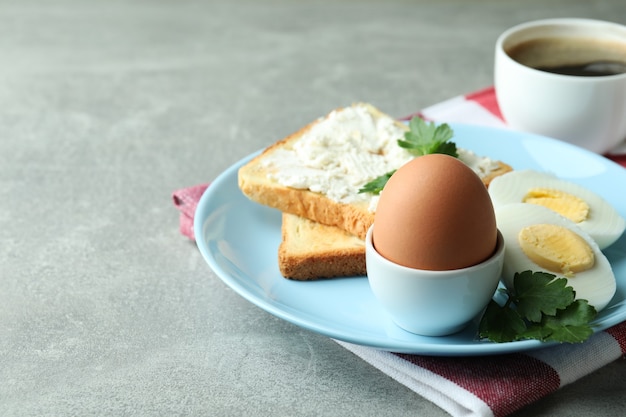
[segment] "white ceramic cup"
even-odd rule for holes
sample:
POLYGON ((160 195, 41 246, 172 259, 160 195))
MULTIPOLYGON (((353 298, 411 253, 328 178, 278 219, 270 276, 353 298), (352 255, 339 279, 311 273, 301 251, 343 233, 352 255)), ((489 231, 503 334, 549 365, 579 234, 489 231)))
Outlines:
POLYGON ((378 253, 374 247, 372 239, 372 226, 366 236, 366 263, 368 280, 372 291, 380 304, 398 326, 412 333, 427 336, 445 336, 460 331, 487 306, 497 288, 503 266, 505 247, 502 235, 498 232, 497 244, 493 255, 485 261, 477 265, 456 270, 439 271, 421 270, 403 266, 388 260, 378 253))
MULTIPOLYGON (((626 73, 600 76, 563 75, 544 71, 517 62, 509 55, 523 43, 548 38, 558 38, 580 42, 591 40, 602 45, 610 44, 623 46, 624 54, 619 58, 626 62, 626 26, 609 22, 587 19, 563 18, 533 21, 516 26, 504 32, 497 40, 495 50, 495 63, 494 80, 497 99, 503 116, 510 127, 563 140, 598 153, 605 153, 626 139, 626 73)), ((559 65, 557 61, 549 65, 559 65)), ((556 56, 556 52, 549 55, 556 56)))

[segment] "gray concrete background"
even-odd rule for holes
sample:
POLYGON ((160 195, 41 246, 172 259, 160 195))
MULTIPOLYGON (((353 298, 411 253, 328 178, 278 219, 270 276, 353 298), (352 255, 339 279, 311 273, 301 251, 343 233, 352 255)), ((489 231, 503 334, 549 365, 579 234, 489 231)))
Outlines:
MULTIPOLYGON (((178 234, 178 216, 169 199, 173 189, 209 181, 240 158, 271 143, 331 109, 357 100, 370 101, 391 115, 402 116, 454 96, 488 86, 492 83, 493 45, 498 34, 511 25, 535 18, 577 16, 626 22, 626 4, 622 0, 490 1, 281 1, 277 0, 216 2, 151 0, 129 1, 0 1, 0 416, 178 415, 443 416, 447 413, 360 360, 329 339, 284 322, 250 304, 223 284, 202 260, 195 246, 178 234)), ((622 415, 626 409, 625 361, 620 360, 521 411, 518 416, 622 415)))

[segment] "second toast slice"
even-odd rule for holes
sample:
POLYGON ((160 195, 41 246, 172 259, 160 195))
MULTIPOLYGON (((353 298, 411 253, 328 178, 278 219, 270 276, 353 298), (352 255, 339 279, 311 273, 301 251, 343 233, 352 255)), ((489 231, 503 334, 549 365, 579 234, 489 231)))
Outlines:
POLYGON ((333 226, 327 226, 292 214, 282 213, 282 239, 278 252, 278 263, 280 272, 284 277, 299 280, 313 280, 323 278, 329 278, 366 275, 365 242, 359 238, 333 226))

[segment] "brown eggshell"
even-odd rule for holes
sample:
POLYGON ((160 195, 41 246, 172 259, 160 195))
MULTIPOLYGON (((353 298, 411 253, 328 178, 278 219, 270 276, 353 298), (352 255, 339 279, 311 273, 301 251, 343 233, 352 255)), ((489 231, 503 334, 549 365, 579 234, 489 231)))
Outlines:
POLYGON ((381 194, 376 211, 372 235, 374 247, 382 256, 395 263, 411 268, 427 270, 453 270, 476 265, 489 258, 496 248, 497 228, 493 206, 486 187, 476 173, 456 158, 441 154, 432 154, 418 157, 403 166, 390 178, 381 194))

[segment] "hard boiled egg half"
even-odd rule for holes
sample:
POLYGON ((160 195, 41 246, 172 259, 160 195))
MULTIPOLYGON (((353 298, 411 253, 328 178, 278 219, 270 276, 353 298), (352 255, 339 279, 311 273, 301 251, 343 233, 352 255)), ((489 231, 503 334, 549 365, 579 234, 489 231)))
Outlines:
POLYGON ((556 212, 569 219, 590 235, 601 249, 608 247, 620 237, 626 228, 626 222, 608 202, 595 193, 577 184, 556 177, 549 174, 531 170, 521 170, 508 173, 494 179, 489 186, 489 193, 495 208, 512 203, 526 203, 544 206, 556 212))
POLYGON ((552 210, 540 205, 520 203, 499 206, 495 208, 496 222, 504 238, 506 247, 502 279, 507 287, 512 288, 515 273, 530 270, 534 272, 541 271, 553 274, 557 277, 564 277, 568 279, 568 285, 574 289, 577 299, 585 299, 599 311, 606 307, 616 292, 616 281, 610 263, 592 237, 573 222, 552 210))

